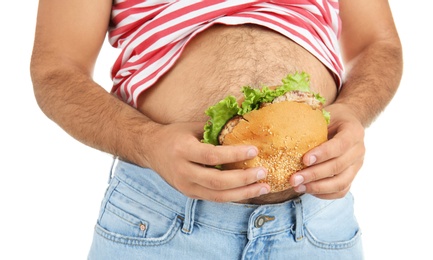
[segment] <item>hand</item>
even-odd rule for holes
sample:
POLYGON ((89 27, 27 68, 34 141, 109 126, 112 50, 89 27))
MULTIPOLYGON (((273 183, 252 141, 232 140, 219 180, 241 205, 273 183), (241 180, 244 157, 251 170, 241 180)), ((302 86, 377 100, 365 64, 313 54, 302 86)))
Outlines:
POLYGON ((233 170, 218 170, 214 166, 233 162, 242 161, 253 158, 257 155, 258 149, 253 146, 214 146, 209 144, 205 144, 200 141, 203 133, 203 123, 175 123, 177 124, 163 125, 155 132, 154 143, 150 146, 153 148, 147 156, 148 165, 162 176, 170 185, 189 197, 199 199, 220 202, 238 201, 255 197, 269 192, 270 188, 268 184, 256 183, 259 179, 265 178, 266 174, 266 169, 262 168, 256 168, 233 170))
POLYGON ((345 196, 349 190, 352 182, 363 163, 365 151, 364 140, 364 128, 351 109, 342 104, 333 104, 325 108, 331 113, 331 122, 328 128, 328 141, 311 150, 303 156, 303 161, 308 167, 292 175, 290 179, 291 184, 297 192, 312 194, 319 198, 326 199, 332 199, 341 198, 345 196))

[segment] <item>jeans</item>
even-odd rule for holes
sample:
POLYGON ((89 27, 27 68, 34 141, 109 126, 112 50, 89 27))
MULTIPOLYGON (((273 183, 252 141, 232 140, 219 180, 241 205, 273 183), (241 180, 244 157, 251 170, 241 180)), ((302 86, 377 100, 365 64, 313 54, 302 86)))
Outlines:
POLYGON ((253 205, 230 203, 217 203, 188 198, 169 185, 155 171, 137 166, 118 160, 101 206, 88 259, 92 260, 129 259, 177 259, 263 259, 350 260, 363 259, 361 233, 353 212, 353 197, 349 192, 344 198, 335 200, 322 200, 307 194, 281 204, 253 205))

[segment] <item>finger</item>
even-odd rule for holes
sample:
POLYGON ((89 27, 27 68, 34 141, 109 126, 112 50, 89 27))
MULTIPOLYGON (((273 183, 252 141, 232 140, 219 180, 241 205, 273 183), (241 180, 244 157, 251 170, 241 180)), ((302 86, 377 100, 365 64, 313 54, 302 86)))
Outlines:
POLYGON ((244 200, 260 196, 268 193, 270 189, 269 184, 260 183, 256 183, 250 185, 241 187, 239 188, 220 191, 208 189, 202 186, 197 185, 191 189, 191 193, 186 195, 192 198, 216 202, 235 202, 244 200))
POLYGON ((362 164, 365 152, 365 148, 362 144, 358 146, 354 147, 348 152, 339 157, 308 167, 296 173, 290 178, 290 182, 293 186, 297 186, 301 184, 305 184, 338 175, 348 169, 351 165, 360 163, 362 164))
POLYGON ((349 192, 350 188, 350 186, 345 189, 339 192, 326 194, 314 194, 315 197, 322 199, 330 200, 333 199, 339 199, 345 197, 345 195, 349 192))
POLYGON ((303 156, 303 162, 306 166, 310 166, 316 164, 341 156, 353 147, 359 144, 363 144, 363 135, 364 135, 362 131, 354 131, 355 133, 348 131, 341 131, 332 138, 318 146, 312 149, 303 156))
POLYGON ((324 197, 335 198, 346 194, 350 187, 357 173, 362 165, 362 161, 349 167, 344 171, 337 175, 312 182, 300 185, 294 188, 295 191, 302 193, 307 193, 315 195, 318 197, 324 197))
POLYGON ((252 168, 244 170, 239 170, 221 171, 214 168, 208 168, 201 165, 189 163, 177 170, 177 174, 172 178, 170 180, 171 185, 188 197, 216 201, 235 201, 247 199, 269 193, 270 189, 270 185, 263 183, 257 183, 257 179, 263 179, 266 175, 266 171, 263 175, 263 168, 252 168))
POLYGON ((194 178, 194 182, 199 185, 203 187, 207 188, 211 190, 225 190, 243 187, 254 183, 265 178, 267 173, 265 168, 259 167, 258 168, 254 168, 231 170, 223 170, 211 169, 209 168, 205 171, 200 171, 194 178))
POLYGON ((242 145, 236 146, 215 146, 208 144, 202 144, 194 147, 195 149, 191 154, 189 159, 193 162, 200 164, 213 166, 218 165, 236 162, 244 161, 256 157, 258 153, 258 149, 253 146, 242 145))

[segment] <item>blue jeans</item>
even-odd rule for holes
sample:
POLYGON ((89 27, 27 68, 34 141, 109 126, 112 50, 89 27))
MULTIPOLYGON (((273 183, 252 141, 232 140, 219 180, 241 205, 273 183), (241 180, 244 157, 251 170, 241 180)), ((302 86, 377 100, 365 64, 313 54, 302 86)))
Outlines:
POLYGON ((95 229, 93 241, 89 254, 89 260, 100 260, 169 259, 264 259, 349 260, 363 259, 361 233, 353 212, 353 198, 350 193, 344 198, 336 200, 322 200, 310 195, 304 195, 299 198, 279 204, 265 205, 249 205, 233 203, 219 203, 190 199, 171 187, 154 171, 119 161, 102 202, 100 213, 95 229))

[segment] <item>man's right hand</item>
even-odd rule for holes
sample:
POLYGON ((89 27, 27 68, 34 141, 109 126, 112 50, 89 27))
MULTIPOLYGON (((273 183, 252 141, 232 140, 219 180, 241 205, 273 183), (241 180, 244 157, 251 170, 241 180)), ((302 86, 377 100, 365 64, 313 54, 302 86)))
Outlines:
POLYGON ((146 152, 146 162, 145 164, 157 172, 172 186, 187 196, 193 198, 218 202, 227 202, 244 200, 268 193, 270 189, 269 185, 256 182, 266 177, 266 169, 260 167, 255 168, 232 170, 218 170, 215 166, 254 158, 258 153, 257 147, 251 146, 214 146, 209 144, 205 144, 200 141, 203 133, 203 123, 194 123, 176 123, 168 125, 162 125, 153 131, 154 138, 145 138, 153 143, 145 145, 152 149, 146 152))

